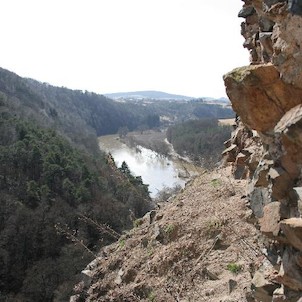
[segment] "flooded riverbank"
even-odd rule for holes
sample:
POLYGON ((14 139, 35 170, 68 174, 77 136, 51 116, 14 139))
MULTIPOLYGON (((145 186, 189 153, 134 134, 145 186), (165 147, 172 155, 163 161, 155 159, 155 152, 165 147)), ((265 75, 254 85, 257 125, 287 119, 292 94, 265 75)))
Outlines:
POLYGON ((159 191, 166 187, 170 188, 179 185, 184 187, 186 182, 193 176, 198 174, 201 170, 201 169, 191 164, 178 159, 169 159, 149 149, 139 146, 132 148, 129 147, 120 141, 118 135, 109 135, 105 136, 99 137, 99 145, 101 150, 111 153, 118 167, 120 167, 123 161, 127 163, 132 173, 136 176, 141 176, 144 183, 149 185, 149 189, 151 197, 154 198, 159 191))

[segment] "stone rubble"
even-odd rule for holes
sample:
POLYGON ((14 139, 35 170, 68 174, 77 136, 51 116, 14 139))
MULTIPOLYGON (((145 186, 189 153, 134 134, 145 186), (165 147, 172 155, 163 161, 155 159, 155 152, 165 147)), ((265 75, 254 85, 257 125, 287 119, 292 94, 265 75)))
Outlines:
POLYGON ((237 114, 237 126, 231 138, 227 143, 224 155, 227 162, 232 162, 234 176, 249 179, 248 192, 249 205, 262 232, 267 238, 267 244, 268 254, 273 249, 277 250, 278 259, 282 261, 271 263, 277 272, 273 277, 264 275, 260 271, 256 271, 253 281, 255 301, 302 301, 302 220, 301 216, 302 178, 302 21, 302 0, 244 0, 243 8, 237 16, 246 20, 241 24, 241 33, 245 39, 243 46, 249 50, 251 65, 235 69, 224 76, 226 91, 232 103, 232 107, 237 114), (278 287, 265 289, 266 285, 272 283, 278 287))
MULTIPOLYGON (((148 302, 152 301, 163 302, 181 301, 234 302, 253 301, 253 290, 250 286, 252 279, 252 274, 259 265, 265 268, 265 274, 270 273, 272 268, 266 263, 264 267, 261 261, 264 257, 264 247, 260 237, 260 232, 246 220, 246 200, 243 196, 247 180, 235 180, 231 178, 231 167, 224 167, 210 172, 206 172, 193 180, 184 190, 169 202, 161 203, 160 207, 148 213, 136 223, 136 227, 122 235, 119 241, 105 247, 99 252, 98 257, 82 271, 82 281, 74 287, 74 294, 70 301, 75 302, 110 302, 148 302)), ((264 286, 271 294, 276 288, 273 282, 268 282, 269 286, 264 286)))

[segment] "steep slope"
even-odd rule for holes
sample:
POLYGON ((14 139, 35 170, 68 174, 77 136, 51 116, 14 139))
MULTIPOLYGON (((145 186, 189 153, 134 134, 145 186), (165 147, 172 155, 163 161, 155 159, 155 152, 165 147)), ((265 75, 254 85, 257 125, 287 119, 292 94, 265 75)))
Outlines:
POLYGON ((98 150, 96 133, 86 122, 83 112, 75 112, 79 107, 88 113, 92 108, 82 99, 83 93, 57 88, 48 88, 44 85, 21 78, 7 71, 0 70, 0 301, 66 301, 71 293, 72 286, 76 281, 81 268, 93 259, 93 253, 102 246, 116 240, 105 233, 97 231, 91 225, 91 219, 101 225, 107 224, 118 233, 132 225, 129 215, 129 209, 137 216, 142 216, 150 207, 150 199, 147 188, 140 179, 117 169, 107 156, 98 150), (47 96, 51 92, 58 92, 56 97, 47 96), (78 247, 73 242, 82 242, 78 247), (35 89, 33 85, 39 86, 41 90, 35 89))
POLYGON ((145 217, 141 226, 122 238, 119 243, 106 248, 84 273, 87 281, 78 285, 79 294, 73 297, 73 302, 82 299, 89 301, 251 301, 274 302, 285 301, 296 302, 302 300, 302 222, 301 213, 302 191, 302 55, 302 40, 301 36, 302 20, 302 3, 298 0, 244 0, 244 5, 238 16, 245 19, 241 26, 241 32, 245 39, 244 47, 249 50, 251 65, 235 69, 224 76, 227 93, 237 114, 237 128, 226 145, 225 155, 227 161, 232 163, 232 172, 236 179, 247 179, 247 202, 241 199, 237 184, 245 184, 244 180, 231 181, 228 174, 220 172, 199 177, 174 200, 156 212, 152 212, 145 217), (245 219, 260 229, 262 235, 249 223, 245 219), (240 271, 234 276, 227 270, 240 271))
POLYGON ((253 281, 256 294, 261 295, 261 301, 298 301, 302 296, 302 253, 301 236, 302 220, 301 216, 302 186, 302 76, 302 51, 301 29, 302 25, 302 1, 268 0, 245 0, 242 9, 239 13, 239 17, 245 18, 241 32, 245 39, 244 45, 250 52, 251 65, 235 69, 224 76, 227 93, 232 103, 233 108, 239 116, 237 129, 230 140, 226 144, 227 148, 226 152, 228 161, 233 162, 234 170, 236 177, 249 177, 249 188, 248 197, 251 208, 263 234, 267 236, 268 253, 275 255, 268 265, 264 263, 261 267, 262 271, 256 272, 255 276, 262 274, 263 282, 253 281))
POLYGON ((94 134, 100 135, 116 133, 120 127, 126 126, 130 129, 135 129, 138 125, 145 124, 149 113, 143 106, 125 106, 125 104, 115 102, 104 96, 94 93, 86 91, 73 90, 62 87, 57 87, 30 79, 22 78, 15 74, 7 70, 0 68, 0 92, 1 96, 17 107, 20 115, 21 109, 23 116, 36 118, 47 127, 55 127, 61 131, 74 141, 78 141, 77 136, 83 133, 74 133, 74 129, 84 129, 88 132, 87 136, 94 134))
POLYGON ((117 233, 132 226, 130 214, 140 217, 150 209, 151 203, 147 186, 143 184, 140 177, 133 177, 129 171, 118 170, 111 158, 100 152, 97 143, 97 135, 116 132, 121 126, 126 126, 131 130, 142 124, 151 126, 156 113, 142 105, 117 103, 103 96, 88 92, 78 91, 53 86, 30 79, 22 78, 11 72, 0 68, 0 301, 64 301, 71 293, 71 285, 76 282, 80 268, 92 259, 94 253, 102 246, 116 240, 117 235, 111 237, 105 232, 100 232, 90 224, 101 226, 108 225, 117 233), (79 246, 73 243, 78 242, 79 246))
POLYGON ((249 222, 250 212, 246 210, 244 195, 246 182, 242 180, 231 180, 229 169, 220 169, 214 172, 203 174, 195 179, 176 197, 170 203, 160 204, 160 208, 149 213, 143 218, 134 223, 138 226, 122 236, 118 242, 101 250, 97 257, 83 272, 83 280, 74 288, 79 293, 72 297, 71 301, 130 301, 239 301, 249 301, 251 276, 258 264, 264 257, 258 231, 249 222))
POLYGON ((62 87, 56 87, 30 79, 22 78, 15 74, 7 70, 0 68, 0 97, 10 103, 11 107, 17 108, 16 113, 21 116, 36 119, 46 127, 54 127, 74 142, 89 151, 93 149, 97 152, 97 144, 92 136, 117 133, 119 128, 126 127, 130 130, 141 128, 153 128, 159 126, 160 115, 163 119, 168 115, 175 123, 176 120, 210 117, 220 118, 233 116, 233 111, 228 108, 224 108, 216 104, 211 105, 193 101, 189 106, 186 101, 178 103, 174 101, 142 102, 118 102, 110 99, 102 95, 86 91, 74 90, 62 87), (77 129, 81 129, 86 131, 77 131, 77 129))

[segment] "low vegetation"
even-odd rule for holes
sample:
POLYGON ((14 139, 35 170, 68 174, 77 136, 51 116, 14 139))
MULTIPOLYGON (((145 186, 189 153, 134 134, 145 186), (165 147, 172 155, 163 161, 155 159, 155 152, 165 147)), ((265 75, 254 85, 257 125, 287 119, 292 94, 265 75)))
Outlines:
POLYGON ((234 263, 230 263, 227 265, 227 269, 231 272, 235 274, 237 274, 242 270, 242 266, 240 264, 234 263))
POLYGON ((172 196, 174 196, 179 193, 182 189, 183 188, 179 185, 176 185, 172 187, 164 187, 156 194, 155 203, 164 202, 168 201, 172 196))

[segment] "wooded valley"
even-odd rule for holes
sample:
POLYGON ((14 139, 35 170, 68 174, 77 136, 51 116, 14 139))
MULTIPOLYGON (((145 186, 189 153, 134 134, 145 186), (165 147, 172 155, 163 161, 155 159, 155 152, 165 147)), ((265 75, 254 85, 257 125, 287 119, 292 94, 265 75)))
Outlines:
MULTIPOLYGON (((209 115, 215 117, 232 116, 232 111, 215 105, 208 105, 196 102, 176 104, 172 102, 151 102, 150 106, 138 103, 116 102, 98 94, 56 87, 30 79, 24 79, 9 71, 0 68, 0 301, 67 301, 83 267, 94 258, 100 247, 116 240, 118 234, 132 227, 134 219, 140 217, 152 208, 152 202, 148 192, 148 186, 143 183, 141 178, 132 175, 126 164, 119 169, 115 165, 113 159, 100 151, 97 142, 97 136, 105 134, 116 133, 122 127, 126 127, 130 130, 139 129, 143 124, 147 129, 166 125, 159 117, 170 116, 171 123, 209 115)), ((208 148, 202 140, 215 140, 216 123, 195 121, 184 124, 190 135, 182 139, 196 141, 198 145, 186 144, 187 151, 196 154, 208 148), (198 138, 198 129, 206 125, 209 129, 208 134, 198 138)), ((171 128, 168 135, 171 142, 180 148, 183 142, 178 141, 178 132, 184 127, 180 125, 171 128)), ((221 130, 217 135, 223 136, 225 131, 221 130)))

